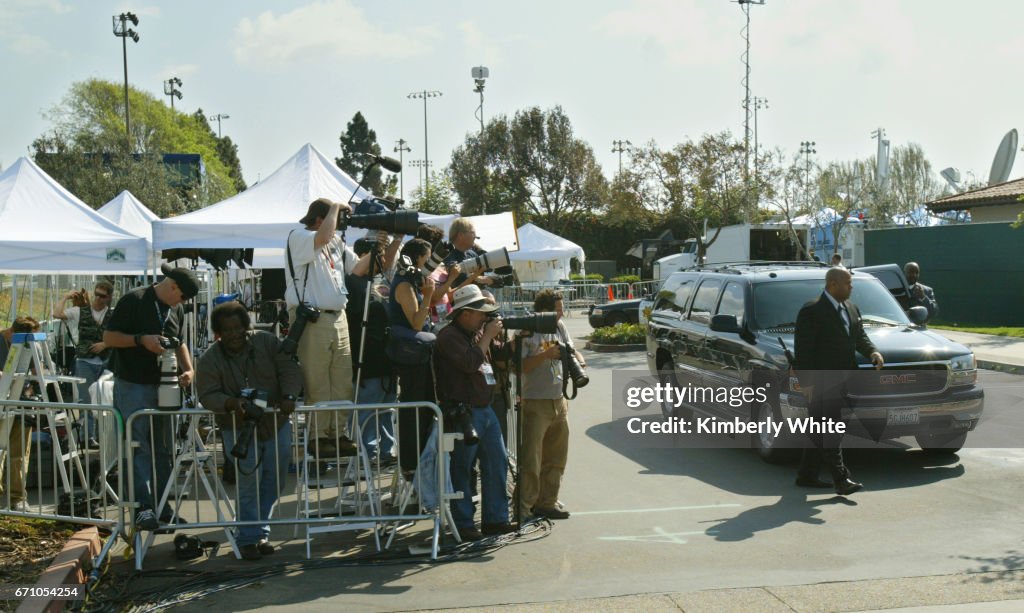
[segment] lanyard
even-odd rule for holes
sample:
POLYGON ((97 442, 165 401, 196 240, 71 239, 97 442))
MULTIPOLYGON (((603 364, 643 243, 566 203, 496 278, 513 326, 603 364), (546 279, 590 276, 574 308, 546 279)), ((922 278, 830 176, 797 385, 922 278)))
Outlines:
POLYGON ((163 335, 167 324, 170 318, 172 308, 169 306, 166 315, 161 315, 161 311, 159 305, 159 301, 155 299, 154 304, 154 308, 156 309, 157 319, 160 326, 160 334, 163 335))
POLYGON ((237 370, 241 376, 243 383, 239 390, 251 387, 249 384, 248 374, 250 363, 254 363, 254 349, 247 340, 246 346, 244 350, 244 357, 240 366, 233 357, 233 356, 226 351, 222 345, 218 342, 221 352, 229 366, 229 368, 232 372, 232 379, 238 380, 234 372, 237 370))

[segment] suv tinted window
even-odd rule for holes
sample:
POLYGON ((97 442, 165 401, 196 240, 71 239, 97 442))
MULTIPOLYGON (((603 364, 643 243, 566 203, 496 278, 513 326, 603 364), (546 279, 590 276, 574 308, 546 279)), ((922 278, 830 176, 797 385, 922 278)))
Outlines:
POLYGON ((689 317, 690 320, 696 321, 702 323, 709 324, 712 312, 714 311, 719 291, 721 287, 721 282, 716 279, 706 279, 700 285, 695 295, 689 317))
POLYGON ((653 310, 667 310, 676 312, 682 314, 686 312, 687 303, 692 293, 693 288, 695 284, 695 278, 692 274, 684 277, 674 276, 667 280, 657 295, 656 302, 653 310))
MULTIPOLYGON (((755 327, 759 329, 784 328, 791 328, 795 326, 797 315, 803 305, 817 298, 823 291, 824 281, 820 279, 806 279, 802 280, 766 282, 755 285, 753 291, 755 327)), ((866 325, 873 322, 900 324, 907 324, 909 321, 897 302, 881 283, 875 279, 859 278, 854 280, 852 302, 858 306, 866 325)))
POLYGON ((744 293, 742 284, 734 282, 729 282, 726 286, 722 294, 719 304, 717 314, 722 315, 734 315, 739 325, 743 325, 745 312, 744 303, 744 293))

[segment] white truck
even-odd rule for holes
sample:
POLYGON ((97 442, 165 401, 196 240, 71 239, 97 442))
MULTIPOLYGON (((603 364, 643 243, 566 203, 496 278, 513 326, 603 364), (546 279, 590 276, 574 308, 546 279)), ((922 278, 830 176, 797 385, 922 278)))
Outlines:
MULTIPOLYGON (((768 261, 796 261, 801 251, 795 242, 787 224, 739 224, 722 228, 716 239, 707 249, 703 263, 708 264, 759 260, 768 261)), ((657 279, 665 279, 674 272, 697 266, 697 239, 693 238, 685 242, 680 253, 659 259, 653 264, 653 276, 657 279)), ((809 225, 793 224, 793 228, 806 252, 809 236, 809 225)), ((707 239, 715 237, 715 229, 707 231, 707 239)))

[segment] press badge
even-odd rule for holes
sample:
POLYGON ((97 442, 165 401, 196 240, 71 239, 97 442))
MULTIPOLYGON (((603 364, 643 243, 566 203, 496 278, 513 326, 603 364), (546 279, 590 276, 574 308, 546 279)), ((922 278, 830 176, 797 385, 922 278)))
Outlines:
POLYGON ((496 379, 492 365, 489 363, 485 363, 481 366, 481 370, 484 375, 486 383, 489 385, 496 385, 496 379))

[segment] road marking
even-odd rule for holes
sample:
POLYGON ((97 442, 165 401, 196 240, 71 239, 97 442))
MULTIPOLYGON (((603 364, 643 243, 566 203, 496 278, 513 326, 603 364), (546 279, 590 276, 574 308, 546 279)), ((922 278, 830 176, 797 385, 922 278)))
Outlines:
POLYGON ((629 536, 605 537, 598 537, 599 540, 620 541, 657 542, 676 544, 686 544, 689 542, 682 536, 701 535, 705 534, 710 535, 718 534, 718 530, 697 531, 675 532, 670 533, 659 527, 653 527, 654 534, 629 536))
POLYGON ((668 507, 658 508, 636 509, 606 510, 598 511, 572 511, 572 516, 616 514, 643 513, 678 511, 707 509, 739 507, 743 505, 733 503, 708 505, 690 506, 668 507))

